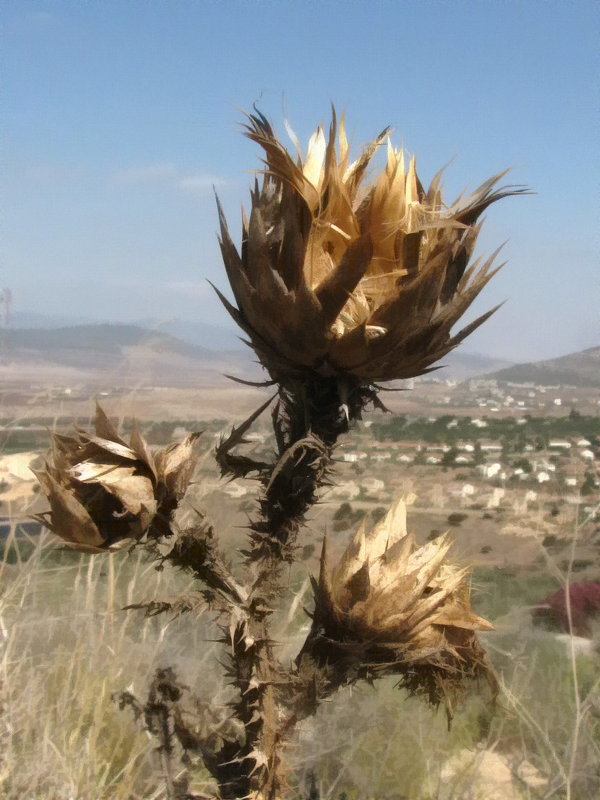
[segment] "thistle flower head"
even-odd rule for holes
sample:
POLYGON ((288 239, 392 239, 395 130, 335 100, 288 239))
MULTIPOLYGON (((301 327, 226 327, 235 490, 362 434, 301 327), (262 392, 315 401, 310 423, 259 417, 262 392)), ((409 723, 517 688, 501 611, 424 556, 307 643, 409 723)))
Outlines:
POLYGON ((54 434, 51 455, 44 469, 35 473, 50 504, 50 510, 35 517, 74 549, 93 553, 113 549, 124 540, 138 540, 146 534, 153 538, 169 535, 169 519, 186 489, 195 465, 193 443, 199 434, 191 434, 181 443, 172 445, 153 454, 144 439, 134 427, 129 445, 120 436, 102 409, 97 404, 94 435, 79 429, 73 437, 54 434))
POLYGON ((488 676, 486 656, 476 637, 476 631, 489 631, 494 627, 471 610, 467 569, 458 568, 447 561, 446 556, 451 545, 446 534, 419 548, 406 528, 406 502, 403 498, 391 508, 386 517, 370 531, 361 526, 335 566, 330 566, 325 543, 323 549, 319 580, 314 582, 315 604, 312 630, 303 649, 320 663, 327 664, 340 683, 388 674, 400 675, 400 683, 414 692, 426 692, 433 703, 447 698, 447 690, 453 684, 459 685, 464 677, 488 676))
POLYGON ((230 237, 222 210, 220 214, 222 253, 237 307, 222 299, 275 381, 291 373, 309 369, 324 375, 349 375, 366 384, 423 374, 494 312, 488 312, 452 336, 450 331, 497 269, 492 268, 494 257, 469 264, 480 227, 477 220, 485 209, 500 198, 525 191, 511 186, 497 187, 505 172, 492 177, 469 196, 446 206, 442 198, 439 172, 426 191, 418 177, 414 158, 406 159, 403 152, 393 148, 386 129, 351 163, 343 119, 338 126, 334 110, 328 136, 320 125, 312 135, 305 158, 294 136, 297 154, 290 154, 277 138, 264 115, 249 115, 245 134, 263 148, 265 168, 261 187, 257 182, 251 196, 251 216, 243 221, 242 248, 239 254, 230 237), (369 184, 366 179, 367 169, 376 150, 387 142, 385 169, 369 184))

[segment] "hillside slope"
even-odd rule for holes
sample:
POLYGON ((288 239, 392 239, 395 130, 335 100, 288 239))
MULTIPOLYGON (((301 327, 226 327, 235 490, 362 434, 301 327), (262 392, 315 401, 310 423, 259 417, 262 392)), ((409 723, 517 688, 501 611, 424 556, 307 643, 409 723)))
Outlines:
POLYGON ((595 347, 554 359, 537 362, 519 364, 497 371, 486 376, 500 381, 521 383, 528 382, 547 386, 554 385, 569 385, 585 387, 600 387, 600 347, 595 347))
POLYGON ((62 380, 89 380, 96 376, 117 383, 141 382, 162 385, 187 385, 212 381, 223 372, 233 372, 247 377, 253 365, 238 353, 218 352, 182 341, 166 333, 147 330, 134 325, 101 324, 97 325, 81 325, 50 329, 36 329, 12 330, 4 333, 0 355, 2 366, 16 377, 24 374, 46 376, 53 374, 62 380))

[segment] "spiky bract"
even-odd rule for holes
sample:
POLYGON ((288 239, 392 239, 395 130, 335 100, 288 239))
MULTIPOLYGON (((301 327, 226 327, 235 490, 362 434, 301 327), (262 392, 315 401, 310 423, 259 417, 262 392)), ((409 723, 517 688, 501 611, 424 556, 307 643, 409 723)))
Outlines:
POLYGON ((490 631, 494 626, 471 611, 467 568, 460 569, 447 562, 446 556, 451 544, 446 534, 419 548, 406 528, 406 502, 401 498, 369 533, 362 524, 335 567, 329 566, 326 543, 323 548, 319 580, 315 582, 315 606, 312 629, 302 652, 329 669, 332 682, 339 684, 352 682, 360 678, 372 679, 389 674, 400 676, 400 683, 416 693, 426 693, 433 703, 448 699, 451 692, 466 677, 484 676, 491 679, 485 653, 478 641, 476 631, 490 631))
POLYGON ((250 219, 244 219, 241 252, 236 251, 220 208, 221 249, 237 308, 220 295, 274 380, 285 383, 290 374, 312 370, 322 375, 345 375, 367 384, 416 376, 426 372, 493 312, 486 313, 452 336, 452 328, 492 276, 494 257, 469 264, 480 227, 477 220, 488 206, 503 197, 525 191, 511 186, 496 188, 504 172, 490 178, 466 198, 458 198, 450 207, 443 203, 439 172, 426 191, 417 176, 414 157, 406 167, 404 153, 393 148, 388 139, 386 166, 371 184, 365 181, 368 165, 388 133, 387 129, 367 146, 357 160, 350 164, 343 119, 338 126, 334 111, 327 139, 320 125, 310 140, 306 157, 292 156, 278 140, 264 115, 249 115, 245 134, 265 150, 263 183, 252 191, 250 219))
POLYGON ((53 435, 51 458, 36 475, 50 504, 50 510, 35 517, 75 549, 93 553, 109 550, 128 539, 138 540, 146 534, 152 538, 170 535, 170 517, 185 492, 195 465, 193 443, 199 434, 192 434, 179 443, 153 453, 135 427, 129 445, 122 439, 102 409, 97 404, 94 435, 78 429, 74 437, 53 435))

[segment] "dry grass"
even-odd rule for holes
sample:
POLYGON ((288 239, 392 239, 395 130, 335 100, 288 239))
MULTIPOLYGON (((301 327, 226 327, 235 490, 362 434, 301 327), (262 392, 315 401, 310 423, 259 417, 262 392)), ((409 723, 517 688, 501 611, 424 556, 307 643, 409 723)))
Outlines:
MULTIPOLYGON (((226 698, 214 652, 210 624, 187 615, 170 622, 166 616, 143 619, 141 612, 119 610, 131 602, 172 597, 188 587, 187 577, 169 570, 157 572, 140 551, 95 559, 59 550, 47 535, 11 549, 14 529, 4 550, 12 549, 11 560, 0 560, 0 795, 8 800, 160 800, 167 796, 155 744, 127 712, 119 711, 111 696, 125 687, 144 698, 156 666, 174 665, 182 682, 199 695, 223 702, 226 698)), ((532 628, 526 607, 531 602, 525 586, 522 595, 511 597, 512 609, 508 615, 490 614, 499 631, 486 638, 504 687, 497 714, 492 718, 477 700, 457 716, 449 735, 444 717, 399 694, 390 681, 380 683, 377 689, 345 690, 323 706, 315 720, 305 722, 298 743, 289 750, 293 769, 290 780, 304 798, 308 772, 315 771, 322 799, 337 800, 343 791, 350 800, 467 800, 490 800, 491 794, 481 794, 481 769, 489 769, 489 751, 510 778, 501 800, 577 800, 594 796, 600 789, 600 689, 598 681, 598 657, 578 656, 548 635, 532 628), (535 768, 533 784, 523 779, 530 765, 535 768)), ((307 621, 300 610, 308 598, 294 592, 294 587, 307 589, 302 568, 290 575, 290 608, 276 635, 291 659, 303 634, 297 628, 307 621)), ((191 786, 196 791, 211 790, 204 772, 196 772, 191 786)), ((231 530, 233 517, 219 502, 221 528, 231 530)), ((474 591, 477 610, 488 615, 491 609, 480 606, 474 591)), ((569 580, 568 572, 555 580, 569 580)))
POLYGON ((2 636, 0 648, 0 794, 9 800, 26 797, 30 800, 126 800, 163 797, 162 781, 149 739, 127 712, 119 711, 111 697, 115 691, 127 688, 144 695, 156 666, 174 663, 184 683, 191 684, 199 694, 219 695, 214 672, 208 666, 213 653, 208 626, 185 617, 171 622, 164 616, 144 619, 140 612, 121 612, 123 606, 139 600, 169 596, 185 588, 187 578, 168 572, 157 572, 141 553, 121 554, 102 559, 90 559, 71 552, 59 552, 44 534, 27 560, 11 564, 0 562, 0 615, 2 636))
MULTIPOLYGON (((43 535, 26 561, 0 564, 1 595, 0 602, 0 793, 8 800, 142 800, 160 800, 166 793, 154 745, 127 712, 120 712, 110 697, 124 687, 143 697, 157 665, 174 664, 182 680, 201 696, 226 699, 215 663, 210 628, 187 615, 170 622, 165 616, 143 619, 139 612, 121 612, 123 605, 144 599, 170 596, 186 588, 185 576, 155 570, 139 552, 94 559, 59 550, 43 535)), ((532 629, 525 609, 495 620, 500 631, 487 637, 505 688, 497 713, 492 718, 477 700, 457 716, 449 735, 444 717, 399 694, 390 680, 379 684, 378 689, 344 690, 301 729, 299 743, 289 751, 295 771, 290 778, 302 795, 308 773, 314 769, 323 798, 336 800, 344 790, 351 799, 404 797, 413 800, 452 800, 479 797, 481 762, 489 769, 487 751, 493 751, 499 769, 514 775, 507 798, 580 798, 593 796, 600 784, 600 695, 597 677, 597 660, 572 656, 548 634, 532 629), (534 786, 518 777, 534 766, 534 786)), ((192 783, 196 792, 211 788, 200 771, 192 783)), ((289 620, 297 631, 300 615, 290 614, 289 620)), ((288 641, 298 634, 288 630, 288 641)))

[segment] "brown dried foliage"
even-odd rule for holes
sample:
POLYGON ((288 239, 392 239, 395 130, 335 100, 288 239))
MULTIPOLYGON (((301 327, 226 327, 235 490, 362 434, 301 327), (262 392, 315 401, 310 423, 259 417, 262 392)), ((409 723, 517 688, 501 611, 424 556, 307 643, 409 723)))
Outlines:
POLYGON ((94 435, 78 429, 75 436, 53 435, 51 453, 44 469, 35 473, 50 504, 50 510, 35 517, 73 548, 90 553, 104 552, 120 546, 127 540, 139 541, 142 537, 155 538, 171 535, 170 523, 172 514, 186 490, 196 463, 192 445, 199 434, 192 434, 180 443, 171 445, 153 454, 135 427, 128 445, 120 436, 102 409, 97 404, 94 435))
POLYGON ((446 534, 418 548, 406 527, 406 502, 401 498, 373 529, 367 532, 363 522, 334 568, 330 566, 324 539, 319 580, 314 582, 315 602, 312 628, 299 657, 299 663, 308 658, 324 668, 333 688, 362 679, 370 680, 387 675, 400 676, 399 684, 414 694, 424 694, 433 705, 444 702, 451 717, 457 694, 467 678, 485 678, 494 691, 495 681, 484 651, 477 639, 476 632, 493 630, 493 626, 471 610, 467 568, 458 569, 445 559, 451 544, 446 534))
POLYGON ((377 382, 422 375, 488 317, 489 311, 453 336, 450 330, 493 275, 492 260, 470 262, 485 208, 503 197, 525 191, 512 186, 496 188, 504 172, 489 179, 470 196, 444 205, 438 173, 426 191, 418 178, 413 158, 406 167, 403 154, 388 143, 386 167, 370 185, 365 182, 366 169, 388 134, 385 130, 350 164, 343 121, 338 125, 334 111, 327 139, 320 126, 311 139, 306 157, 293 157, 280 143, 262 114, 249 115, 245 133, 265 150, 265 169, 261 186, 255 184, 249 221, 244 220, 241 252, 233 245, 220 207, 221 249, 237 307, 220 296, 277 385, 272 419, 276 448, 270 461, 258 461, 237 452, 249 428, 271 402, 272 398, 219 442, 214 455, 223 478, 254 477, 260 486, 256 515, 250 520, 241 577, 222 554, 211 526, 199 512, 196 525, 178 531, 171 518, 189 483, 194 465, 193 436, 153 454, 136 429, 127 445, 98 406, 95 435, 79 430, 74 437, 54 436, 51 458, 38 476, 51 510, 37 517, 72 547, 92 553, 107 552, 126 540, 143 541, 160 568, 166 563, 194 574, 200 589, 169 601, 154 598, 133 605, 150 614, 211 609, 221 626, 225 676, 236 690, 224 717, 216 712, 204 726, 189 726, 181 705, 182 691, 169 669, 159 671, 144 706, 126 692, 121 696, 159 740, 170 798, 191 797, 185 783, 177 784, 169 767, 177 740, 185 752, 198 752, 218 784, 218 797, 279 800, 287 790, 282 750, 299 720, 315 712, 320 702, 340 686, 393 674, 408 692, 425 696, 433 705, 444 703, 450 719, 457 701, 473 679, 486 679, 494 693, 495 682, 476 632, 492 628, 471 610, 467 570, 454 567, 445 559, 450 545, 446 535, 419 548, 406 528, 406 501, 400 500, 371 532, 361 526, 335 566, 331 566, 324 538, 319 579, 315 579, 312 627, 293 666, 281 664, 269 632, 271 614, 285 591, 283 567, 296 559, 298 534, 321 489, 329 484, 336 440, 370 403, 379 406, 377 382))
POLYGON ((417 175, 414 157, 406 167, 404 153, 393 149, 388 138, 386 166, 372 183, 366 183, 366 171, 375 153, 386 140, 388 129, 366 146, 359 158, 350 164, 343 119, 338 125, 334 110, 327 139, 320 125, 310 140, 306 157, 290 154, 276 136, 268 120, 259 113, 249 115, 245 134, 263 149, 265 167, 261 186, 254 185, 249 220, 244 219, 241 252, 235 249, 220 205, 221 250, 237 307, 219 295, 275 381, 285 383, 289 376, 311 370, 321 375, 351 375, 366 384, 422 375, 489 317, 494 308, 452 336, 450 331, 499 267, 492 268, 495 254, 483 262, 470 262, 480 228, 479 217, 489 205, 504 197, 526 191, 519 187, 497 185, 506 172, 493 176, 467 197, 461 197, 448 207, 442 197, 440 172, 426 191, 417 175))

